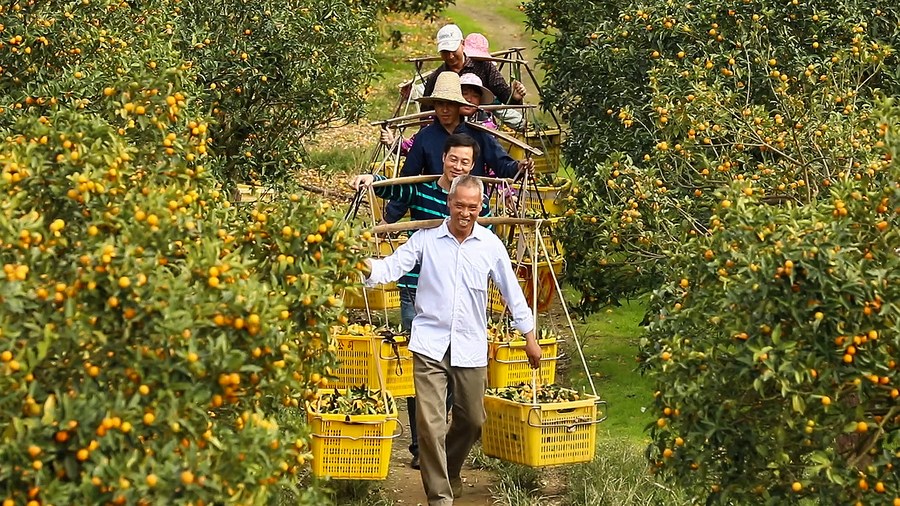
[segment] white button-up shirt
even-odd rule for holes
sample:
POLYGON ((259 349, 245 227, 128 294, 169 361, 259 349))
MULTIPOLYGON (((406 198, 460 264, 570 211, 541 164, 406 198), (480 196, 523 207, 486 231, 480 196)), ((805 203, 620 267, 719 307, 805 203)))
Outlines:
POLYGON ((504 245, 491 231, 476 223, 472 234, 461 243, 450 233, 446 220, 438 228, 419 230, 390 256, 381 260, 372 259, 371 274, 365 283, 370 286, 395 281, 420 262, 421 270, 416 298, 416 316, 413 321, 409 349, 437 361, 442 360, 449 346, 451 367, 483 367, 487 365, 487 304, 488 276, 492 279, 509 305, 514 320, 512 326, 524 333, 534 330, 534 319, 511 265, 510 258, 504 245))

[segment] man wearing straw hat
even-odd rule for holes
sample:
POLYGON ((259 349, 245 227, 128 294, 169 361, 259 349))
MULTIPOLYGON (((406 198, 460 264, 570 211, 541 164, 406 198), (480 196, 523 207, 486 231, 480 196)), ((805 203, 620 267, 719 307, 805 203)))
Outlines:
MULTIPOLYGON (((456 133, 464 133, 475 139, 480 149, 472 174, 478 176, 484 175, 484 166, 490 167, 498 177, 512 178, 521 172, 532 170, 535 161, 530 158, 518 161, 512 159, 492 135, 470 127, 461 119, 460 108, 470 106, 462 94, 459 74, 452 72, 442 72, 438 77, 433 93, 429 96, 417 99, 420 103, 434 105, 435 121, 419 131, 400 171, 400 176, 409 176, 425 174, 439 175, 443 172, 442 151, 443 144, 450 135, 456 133)), ((384 218, 387 223, 397 222, 406 212, 406 207, 396 202, 392 202, 386 206, 384 218)))
MULTIPOLYGON (((490 61, 479 59, 492 57, 487 51, 487 39, 482 36, 464 40, 462 32, 456 24, 449 24, 444 26, 439 30, 436 38, 437 48, 444 63, 436 71, 429 76, 425 83, 424 96, 431 95, 436 86, 436 82, 439 73, 446 71, 452 71, 458 74, 473 73, 479 76, 485 86, 504 104, 521 104, 523 99, 527 92, 523 84, 514 80, 510 88, 500 71, 490 61)), ((422 104, 421 110, 430 110, 429 104, 422 104)))
POLYGON ((461 490, 460 471, 472 447, 479 437, 486 416, 483 403, 488 351, 487 338, 487 300, 488 278, 492 279, 509 305, 513 318, 513 326, 524 334, 526 339, 525 351, 533 369, 540 366, 541 350, 535 336, 533 316, 518 281, 505 246, 494 234, 475 222, 485 200, 482 181, 470 175, 460 175, 452 181, 448 196, 449 216, 437 228, 421 229, 386 259, 366 259, 368 274, 365 284, 372 286, 397 280, 417 264, 421 265, 416 302, 417 313, 413 321, 409 349, 413 355, 422 478, 429 506, 452 506, 456 490, 461 490), (453 390, 452 420, 448 427, 445 401, 449 389, 453 390))

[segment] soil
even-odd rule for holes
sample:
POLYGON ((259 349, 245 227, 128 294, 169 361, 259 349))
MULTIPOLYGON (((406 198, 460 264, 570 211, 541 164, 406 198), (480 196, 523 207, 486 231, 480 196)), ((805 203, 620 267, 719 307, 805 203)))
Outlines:
MULTIPOLYGON (((392 450, 390 473, 383 487, 384 492, 393 499, 397 505, 428 505, 421 479, 420 472, 410 467, 411 456, 408 450, 410 439, 409 432, 405 431, 401 436, 394 440, 392 450)), ((462 496, 454 500, 454 506, 487 506, 495 504, 490 489, 495 478, 492 472, 474 468, 467 464, 460 475, 463 481, 463 492, 462 496)), ((408 428, 408 421, 405 400, 398 403, 401 409, 400 418, 404 428, 408 428)))

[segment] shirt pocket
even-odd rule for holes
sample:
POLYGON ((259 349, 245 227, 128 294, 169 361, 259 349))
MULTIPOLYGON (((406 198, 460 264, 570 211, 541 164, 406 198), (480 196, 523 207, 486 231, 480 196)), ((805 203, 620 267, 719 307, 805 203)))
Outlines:
POLYGON ((468 290, 476 292, 487 292, 489 271, 488 270, 473 266, 469 266, 462 272, 462 280, 468 290))

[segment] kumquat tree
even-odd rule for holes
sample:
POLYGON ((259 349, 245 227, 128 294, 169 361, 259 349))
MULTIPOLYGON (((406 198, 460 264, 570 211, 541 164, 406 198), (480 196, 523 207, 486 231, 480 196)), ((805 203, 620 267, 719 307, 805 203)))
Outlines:
POLYGON ((571 128, 566 154, 580 187, 563 232, 573 283, 582 290, 581 310, 592 311, 626 296, 653 292, 639 360, 657 383, 649 457, 654 468, 709 502, 900 504, 898 437, 897 351, 900 346, 897 299, 900 204, 897 127, 898 60, 895 48, 900 32, 900 12, 893 3, 743 0, 724 2, 578 2, 533 0, 525 5, 532 29, 554 35, 543 40, 540 56, 547 71, 544 99, 563 114, 571 128))
POLYGON ((327 384, 329 369, 336 366, 328 328, 343 319, 338 295, 348 283, 356 283, 359 255, 353 233, 329 207, 286 192, 266 203, 233 204, 213 175, 229 163, 211 133, 219 130, 198 64, 179 50, 172 16, 188 2, 128 2, 88 0, 81 2, 16 2, 0 5, 0 192, 0 447, 0 500, 5 505, 84 504, 269 504, 286 489, 302 504, 322 504, 317 488, 296 490, 310 458, 308 432, 302 417, 290 412, 327 384))

